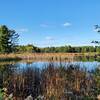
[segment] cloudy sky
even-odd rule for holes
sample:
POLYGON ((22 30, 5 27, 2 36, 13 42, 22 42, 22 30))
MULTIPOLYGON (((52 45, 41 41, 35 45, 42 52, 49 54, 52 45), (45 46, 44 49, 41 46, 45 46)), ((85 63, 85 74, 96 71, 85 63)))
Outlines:
POLYGON ((72 45, 73 46, 88 45, 92 45, 90 42, 93 40, 100 40, 100 34, 95 31, 93 26, 96 24, 99 24, 100 26, 100 0, 0 0, 0 24, 4 24, 8 26, 9 28, 14 29, 19 33, 20 37, 19 44, 30 44, 30 43, 40 47, 49 46, 72 45))

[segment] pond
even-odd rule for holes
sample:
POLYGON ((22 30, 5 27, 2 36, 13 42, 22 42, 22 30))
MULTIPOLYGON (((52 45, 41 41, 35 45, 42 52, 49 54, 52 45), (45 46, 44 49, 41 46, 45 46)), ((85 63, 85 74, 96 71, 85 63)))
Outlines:
POLYGON ((92 96, 91 95, 94 97, 98 95, 97 90, 93 89, 97 87, 97 86, 96 82, 94 78, 97 68, 98 70, 100 66, 100 62, 92 59, 93 60, 82 60, 82 57, 81 60, 69 61, 47 61, 41 60, 37 61, 32 60, 15 62, 16 61, 6 62, 0 62, 0 89, 5 88, 7 89, 6 94, 11 95, 9 94, 13 94, 13 99, 14 97, 17 98, 19 100, 23 100, 28 97, 26 96, 32 95, 32 96, 34 99, 40 97, 38 96, 42 96, 48 99, 52 100, 52 96, 54 96, 55 99, 58 100, 57 98, 68 98, 69 96, 66 97, 66 94, 62 91, 66 90, 74 95, 70 97, 72 97, 77 95, 78 96, 86 97, 88 93, 88 96, 92 96), (55 93, 59 91, 60 88, 61 90, 58 95, 55 93))
POLYGON ((34 62, 34 61, 30 63, 26 62, 18 62, 14 65, 17 66, 18 69, 23 69, 24 67, 24 69, 28 67, 36 67, 40 69, 41 69, 48 66, 51 62, 52 63, 56 66, 59 66, 57 67, 63 66, 67 67, 69 65, 79 65, 81 69, 82 68, 88 70, 86 71, 90 71, 94 70, 100 66, 100 62, 95 61, 91 62, 81 62, 83 61, 77 62, 52 62, 42 61, 38 61, 34 62))

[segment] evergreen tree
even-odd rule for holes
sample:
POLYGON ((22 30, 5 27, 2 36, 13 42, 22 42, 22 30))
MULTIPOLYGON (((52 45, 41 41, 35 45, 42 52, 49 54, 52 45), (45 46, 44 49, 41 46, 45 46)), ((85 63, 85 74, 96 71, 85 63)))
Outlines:
POLYGON ((16 51, 15 50, 16 45, 18 40, 19 35, 13 30, 8 29, 7 26, 3 25, 1 26, 0 27, 0 53, 8 53, 16 51))

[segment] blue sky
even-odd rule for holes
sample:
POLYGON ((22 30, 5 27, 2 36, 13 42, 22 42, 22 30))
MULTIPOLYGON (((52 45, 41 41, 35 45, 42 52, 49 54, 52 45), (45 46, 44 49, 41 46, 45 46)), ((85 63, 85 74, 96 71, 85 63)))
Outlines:
POLYGON ((0 24, 4 24, 8 26, 9 28, 14 29, 19 33, 20 37, 19 44, 33 44, 40 47, 51 46, 70 45, 74 46, 87 45, 92 45, 90 42, 93 40, 100 40, 100 34, 94 31, 93 27, 95 24, 99 24, 100 26, 100 0, 0 0, 0 24))

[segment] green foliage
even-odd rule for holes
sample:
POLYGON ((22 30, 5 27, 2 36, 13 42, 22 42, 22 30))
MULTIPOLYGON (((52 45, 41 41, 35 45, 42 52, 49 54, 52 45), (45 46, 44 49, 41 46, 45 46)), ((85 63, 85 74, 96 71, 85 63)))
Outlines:
POLYGON ((36 52, 34 53, 41 53, 39 52, 44 53, 85 53, 94 52, 98 52, 99 54, 100 50, 100 46, 92 47, 94 46, 89 46, 75 47, 68 46, 54 47, 50 47, 40 48, 35 46, 31 44, 27 44, 29 45, 21 45, 17 46, 17 48, 16 52, 21 53, 27 52, 32 53, 36 52))
POLYGON ((88 46, 76 47, 66 46, 63 46, 59 47, 50 47, 42 48, 41 50, 41 48, 39 49, 43 52, 50 53, 58 53, 56 52, 65 53, 82 53, 95 52, 100 52, 100 46, 92 47, 94 46, 88 46))
POLYGON ((26 45, 22 45, 15 47, 17 48, 16 52, 21 53, 25 53, 26 52, 31 53, 36 52, 40 52, 40 49, 39 48, 34 46, 30 44, 26 45))
POLYGON ((0 53, 7 53, 14 52, 15 48, 19 35, 13 30, 10 30, 6 27, 8 26, 3 25, 1 26, 0 27, 0 53))
POLYGON ((95 99, 89 96, 86 96, 82 99, 85 100, 93 100, 95 99))
POLYGON ((3 94, 2 89, 0 89, 0 100, 3 100, 3 96, 4 92, 3 94))

